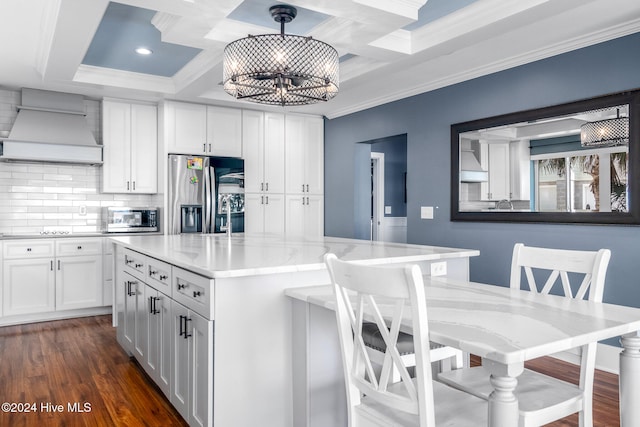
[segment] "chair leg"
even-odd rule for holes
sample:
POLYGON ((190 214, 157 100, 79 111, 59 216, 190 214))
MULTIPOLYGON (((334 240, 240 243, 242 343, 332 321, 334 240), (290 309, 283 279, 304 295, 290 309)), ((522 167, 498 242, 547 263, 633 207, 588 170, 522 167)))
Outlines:
POLYGON ((593 416, 592 411, 586 408, 579 412, 579 427, 593 427, 593 416))

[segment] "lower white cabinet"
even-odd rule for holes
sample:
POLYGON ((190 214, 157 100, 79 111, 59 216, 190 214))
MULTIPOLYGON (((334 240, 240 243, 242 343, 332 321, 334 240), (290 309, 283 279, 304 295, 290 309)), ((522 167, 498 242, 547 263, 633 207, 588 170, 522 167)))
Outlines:
POLYGON ((179 268, 128 249, 118 246, 116 250, 116 292, 118 327, 117 335, 118 341, 127 352, 135 357, 143 368, 165 394, 176 409, 191 426, 213 426, 213 319, 213 280, 179 268))
POLYGON ((284 194, 274 193, 264 194, 266 193, 245 193, 245 232, 250 233, 256 232, 283 233, 285 229, 285 198, 284 194))
POLYGON ((3 286, 3 315, 7 316, 55 311, 55 281, 54 258, 28 258, 26 259, 4 259, 3 286))
POLYGON ((147 331, 147 350, 142 365, 145 370, 167 397, 170 397, 171 373, 171 358, 172 326, 171 301, 169 297, 147 285, 145 287, 145 298, 147 321, 146 319, 147 331))
POLYGON ((213 321, 208 320, 177 302, 172 300, 171 307, 174 339, 172 367, 172 391, 170 400, 179 413, 188 421, 190 426, 212 426, 213 416, 213 321))
POLYGON ((323 201, 324 199, 322 195, 304 195, 286 195, 286 228, 285 233, 292 235, 301 235, 313 237, 324 236, 324 212, 323 201))
POLYGON ((78 239, 34 239, 5 241, 3 245, 2 294, 2 312, 4 316, 20 315, 96 307, 103 306, 102 258, 102 240, 98 238, 78 239))

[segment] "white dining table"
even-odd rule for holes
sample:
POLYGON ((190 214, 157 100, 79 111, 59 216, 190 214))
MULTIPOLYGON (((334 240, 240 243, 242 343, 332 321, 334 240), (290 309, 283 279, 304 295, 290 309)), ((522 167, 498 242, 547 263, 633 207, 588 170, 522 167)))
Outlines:
MULTIPOLYGON (((497 286, 445 278, 432 278, 424 276, 431 341, 458 348, 466 352, 480 356, 492 377, 492 384, 499 385, 500 391, 492 394, 488 403, 489 427, 513 427, 518 425, 518 401, 513 392, 517 384, 517 378, 523 371, 525 361, 577 347, 589 343, 620 336, 624 348, 620 355, 620 425, 624 427, 640 427, 640 357, 640 308, 578 300, 497 286)), ((285 294, 293 299, 294 371, 294 409, 297 404, 301 408, 294 416, 294 425, 316 426, 325 425, 346 425, 346 400, 339 402, 345 393, 338 388, 344 388, 335 320, 332 286, 325 285, 287 290, 285 294)), ((407 321, 405 332, 412 332, 407 321)))

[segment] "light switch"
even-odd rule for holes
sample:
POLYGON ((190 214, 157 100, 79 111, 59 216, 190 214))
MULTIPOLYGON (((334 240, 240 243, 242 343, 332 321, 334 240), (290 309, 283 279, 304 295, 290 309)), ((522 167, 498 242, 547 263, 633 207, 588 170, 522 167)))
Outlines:
POLYGON ((431 206, 422 206, 421 209, 420 215, 421 219, 433 219, 434 217, 433 211, 433 207, 431 206))
POLYGON ((391 214, 392 212, 392 207, 390 206, 385 206, 384 210, 385 210, 384 214, 391 214))

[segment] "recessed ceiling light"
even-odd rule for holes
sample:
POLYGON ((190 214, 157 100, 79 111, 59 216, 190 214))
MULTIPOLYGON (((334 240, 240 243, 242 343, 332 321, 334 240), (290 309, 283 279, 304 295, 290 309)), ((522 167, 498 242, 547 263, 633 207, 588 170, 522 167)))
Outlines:
POLYGON ((145 47, 139 47, 135 49, 135 52, 140 55, 149 55, 153 53, 152 50, 149 49, 145 47))

